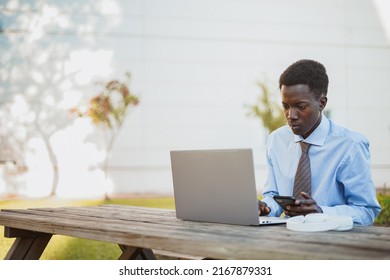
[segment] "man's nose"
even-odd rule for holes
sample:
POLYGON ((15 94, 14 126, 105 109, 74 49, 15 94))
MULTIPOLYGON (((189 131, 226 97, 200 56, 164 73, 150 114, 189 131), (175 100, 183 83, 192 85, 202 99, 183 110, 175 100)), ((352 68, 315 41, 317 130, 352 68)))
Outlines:
POLYGON ((297 119, 298 117, 297 112, 295 108, 292 108, 290 107, 287 113, 287 118, 290 119, 297 119))

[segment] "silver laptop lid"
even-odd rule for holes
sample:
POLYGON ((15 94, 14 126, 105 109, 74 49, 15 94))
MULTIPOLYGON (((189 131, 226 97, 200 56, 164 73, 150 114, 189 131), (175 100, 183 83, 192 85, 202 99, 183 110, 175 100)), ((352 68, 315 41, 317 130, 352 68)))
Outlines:
POLYGON ((173 180, 176 214, 177 218, 187 220, 212 222, 245 225, 259 225, 257 196, 253 160, 253 154, 251 149, 230 149, 228 150, 202 150, 180 151, 171 151, 171 160, 173 180))

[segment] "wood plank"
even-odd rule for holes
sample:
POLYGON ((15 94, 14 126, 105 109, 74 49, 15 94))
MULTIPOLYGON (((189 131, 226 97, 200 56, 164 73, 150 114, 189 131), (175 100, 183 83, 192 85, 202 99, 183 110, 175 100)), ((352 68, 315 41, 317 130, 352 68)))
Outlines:
POLYGON ((123 253, 122 254, 119 258, 119 260, 157 260, 157 259, 153 251, 149 249, 144 248, 140 248, 123 245, 119 245, 123 253))
POLYGON ((25 256, 24 260, 38 260, 41 256, 52 236, 51 234, 41 233, 34 237, 33 243, 31 245, 30 249, 25 256))
MULTIPOLYGON (((219 225, 204 223, 197 223, 199 226, 195 229, 191 228, 190 234, 202 234, 205 230, 209 234, 218 229, 218 225, 222 230, 226 230, 226 225, 219 225)), ((105 220, 102 218, 90 218, 89 216, 85 216, 86 221, 94 221, 104 223, 109 223, 114 226, 128 226, 131 224, 132 220, 123 221, 123 224, 121 224, 121 220, 110 220, 110 219, 110 215, 106 213, 108 215, 107 219, 109 220, 105 220)), ((178 220, 174 219, 174 222, 165 220, 163 220, 163 226, 165 227, 169 224, 174 225, 176 229, 180 230, 181 226, 183 230, 183 224, 178 220)), ((389 241, 389 234, 383 235, 378 235, 376 232, 371 239, 374 243, 379 243, 377 242, 382 239, 389 241)), ((236 232, 236 238, 242 236, 242 227, 235 227, 233 226, 228 229, 233 236, 236 232)), ((320 233, 316 233, 316 235, 305 236, 303 241, 310 242, 313 237, 315 242, 318 242, 318 238, 317 238, 320 233)), ((62 218, 71 218, 75 224, 78 217, 72 215, 68 217, 67 216, 59 215, 57 213, 52 215, 62 218)), ((289 238, 293 235, 295 235, 299 238, 305 235, 302 233, 288 232, 289 238)), ((321 240, 321 241, 326 242, 330 239, 334 239, 334 235, 330 237, 327 233, 321 240)), ((158 228, 156 224, 153 226, 160 231, 160 235, 164 230, 164 228, 158 228)), ((145 222, 155 223, 156 219, 145 220, 145 222)), ((365 245, 372 247, 374 245, 365 243, 365 245)), ((137 221, 137 225, 134 227, 139 227, 140 225, 137 221)), ((169 227, 169 234, 170 234, 172 227, 169 227)), ((264 230, 261 228, 256 228, 256 230, 264 230)), ((80 223, 83 223, 83 217, 81 219, 80 223)), ((345 240, 341 241, 344 245, 345 240)), ((148 229, 151 225, 147 225, 148 229)), ((247 236, 243 236, 243 238, 247 238, 247 236)))
POLYGON ((375 227, 356 227, 350 232, 301 233, 289 231, 283 226, 258 227, 233 226, 220 224, 189 222, 176 219, 174 211, 168 210, 123 206, 100 206, 98 207, 74 207, 21 210, 8 210, 0 213, 0 223, 5 224, 12 222, 13 226, 33 230, 39 230, 52 233, 92 239, 138 247, 156 249, 181 254, 189 254, 193 256, 218 258, 281 259, 304 259, 308 258, 325 259, 335 258, 340 259, 388 259, 390 255, 390 247, 389 230, 375 227))
POLYGON ((32 236, 28 237, 17 237, 7 254, 5 258, 7 260, 38 260, 41 256, 52 236, 52 235, 44 233, 37 233, 32 236))
POLYGON ((4 237, 10 238, 23 237, 32 237, 37 233, 29 230, 18 229, 18 228, 5 227, 4 230, 4 237))
MULTIPOLYGON (((378 237, 377 235, 376 238, 378 237)), ((301 234, 301 233, 300 232, 300 234, 301 234)))
POLYGON ((25 256, 30 249, 31 245, 33 242, 34 237, 29 237, 31 238, 16 238, 14 242, 11 247, 7 253, 5 257, 5 260, 23 260, 25 256))
POLYGON ((122 252, 121 257, 120 255, 119 260, 132 260, 141 259, 140 252, 141 254, 142 248, 135 247, 122 245, 119 245, 120 249, 121 247, 122 252))
MULTIPOLYGON (((87 209, 92 211, 91 214, 83 209, 81 213, 76 215, 72 215, 73 213, 77 213, 80 209, 69 209, 70 212, 67 212, 64 216, 57 211, 41 213, 41 215, 47 215, 53 217, 59 217, 83 220, 83 216, 85 216, 85 219, 91 221, 95 220, 98 221, 106 222, 104 219, 112 220, 112 223, 116 223, 120 224, 123 219, 123 224, 127 224, 133 222, 140 223, 144 222, 146 223, 161 224, 165 226, 170 225, 179 227, 187 224, 185 223, 187 222, 178 220, 172 215, 162 218, 160 214, 156 219, 156 215, 152 215, 148 214, 142 215, 142 213, 122 213, 122 209, 119 213, 111 213, 104 209, 101 213, 97 213, 94 209, 87 209)), ((219 224, 201 223, 197 223, 197 227, 190 230, 193 231, 198 231, 199 234, 203 229, 207 229, 208 233, 211 230, 215 229, 217 230, 226 228, 226 225, 219 224)), ((378 230, 372 233, 368 232, 370 227, 365 227, 365 232, 362 232, 362 234, 372 234, 376 237, 374 239, 383 238, 389 242, 390 238, 386 230, 386 234, 378 234, 378 230)), ((232 226, 234 227, 228 228, 232 232, 241 232, 242 227, 232 226)), ((28 213, 33 214, 32 210, 26 210, 26 214, 28 213)), ((302 235, 302 233, 298 233, 290 232, 290 234, 295 234, 302 235)), ((354 231, 360 228, 355 226, 354 231)), ((23 210, 19 210, 18 212, 22 213, 23 210)))
POLYGON ((144 260, 157 260, 156 256, 155 255, 151 249, 147 249, 145 248, 141 251, 141 255, 144 260))
MULTIPOLYGON (((182 223, 186 221, 177 220, 174 216, 174 212, 170 210, 165 210, 166 215, 163 215, 158 212, 161 209, 150 209, 150 210, 154 210, 159 214, 156 219, 156 215, 153 215, 152 216, 148 208, 148 213, 145 213, 145 207, 142 212, 135 211, 136 209, 131 209, 132 212, 129 212, 127 208, 133 208, 128 206, 118 210, 117 212, 112 212, 108 211, 103 207, 100 206, 92 209, 83 208, 81 209, 58 209, 60 210, 70 214, 70 213, 74 213, 81 216, 77 218, 83 219, 80 217, 84 215, 89 219, 93 219, 90 217, 95 217, 99 219, 103 218, 112 219, 116 222, 122 220, 127 223, 132 221, 139 222, 150 222, 156 224, 164 224, 179 225, 178 222, 182 223), (99 209, 101 209, 101 213, 97 213, 99 209)), ((385 240, 390 240, 390 237, 386 234, 381 235, 377 236, 378 230, 372 233, 374 234, 376 239, 378 238, 385 238, 385 240)), ((198 223, 197 229, 210 228, 210 223, 198 223)), ((373 227, 365 227, 365 232, 361 234, 370 234, 369 229, 373 227)), ((218 224, 212 224, 214 229, 218 228, 218 224)), ((235 227, 236 231, 241 231, 241 227, 235 227)), ((60 212, 56 210, 53 214, 55 216, 60 212)), ((49 213, 42 213, 42 215, 52 215, 49 213)), ((221 225, 221 228, 225 227, 225 225, 221 225)), ((354 231, 360 227, 355 227, 354 231)), ((109 208, 116 207, 116 206, 112 206, 109 208)), ((73 218, 75 216, 69 216, 73 218)), ((160 211, 163 213, 165 211, 160 211)))

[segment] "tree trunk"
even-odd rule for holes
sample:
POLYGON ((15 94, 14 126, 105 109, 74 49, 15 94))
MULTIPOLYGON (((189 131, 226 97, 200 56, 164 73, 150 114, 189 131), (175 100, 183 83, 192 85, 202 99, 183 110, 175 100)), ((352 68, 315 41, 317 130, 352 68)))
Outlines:
MULTIPOLYGON (((109 138, 106 148, 106 156, 104 166, 104 170, 106 182, 107 184, 109 178, 108 173, 109 157, 110 157, 114 142, 116 138, 117 132, 115 129, 111 131, 111 136, 109 138)), ((109 198, 107 187, 105 189, 105 196, 104 200, 107 201, 111 200, 110 199, 110 196, 109 198)), ((110 132, 109 131, 109 136, 110 134, 110 132)))
POLYGON ((36 122, 36 126, 43 140, 48 153, 50 162, 52 167, 53 175, 52 185, 50 194, 48 195, 51 197, 55 196, 57 194, 57 190, 59 181, 59 177, 58 160, 50 143, 49 136, 46 135, 42 130, 39 124, 37 123, 36 122))

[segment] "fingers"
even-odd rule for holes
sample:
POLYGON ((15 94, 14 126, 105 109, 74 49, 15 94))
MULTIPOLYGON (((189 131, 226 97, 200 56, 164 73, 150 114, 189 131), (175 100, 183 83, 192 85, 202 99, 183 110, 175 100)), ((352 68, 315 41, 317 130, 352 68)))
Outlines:
POLYGON ((261 216, 268 215, 271 211, 267 204, 259 200, 258 203, 258 210, 259 216, 261 216))
POLYGON ((311 195, 305 192, 301 192, 301 196, 306 199, 312 199, 312 197, 310 196, 311 195))
POLYGON ((301 193, 301 197, 302 195, 303 199, 297 199, 295 203, 295 205, 309 205, 316 204, 316 202, 308 193, 302 192, 301 193))
POLYGON ((301 197, 302 195, 303 199, 298 199, 295 201, 295 205, 293 205, 287 206, 285 213, 290 216, 305 215, 312 213, 321 213, 322 209, 318 206, 316 201, 307 193, 303 192, 301 192, 301 197))
POLYGON ((321 207, 318 206, 316 201, 311 197, 311 195, 305 192, 301 192, 302 199, 296 199, 294 205, 288 205, 285 210, 285 214, 289 216, 308 215, 306 214, 315 213, 321 213, 323 212, 321 208, 321 207))
POLYGON ((259 216, 267 216, 271 211, 269 207, 268 206, 264 208, 265 209, 259 210, 259 216))

